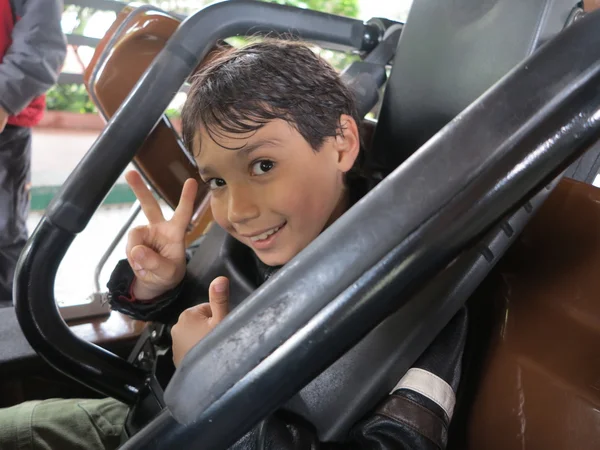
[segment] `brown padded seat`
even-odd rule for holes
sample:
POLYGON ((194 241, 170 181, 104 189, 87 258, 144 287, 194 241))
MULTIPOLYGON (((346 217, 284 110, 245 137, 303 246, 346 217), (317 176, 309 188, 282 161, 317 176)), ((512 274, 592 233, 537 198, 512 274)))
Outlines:
MULTIPOLYGON (((498 266, 471 300, 471 320, 488 329, 489 343, 479 370, 469 369, 465 381, 472 392, 472 404, 465 438, 468 444, 456 448, 496 450, 547 449, 562 450, 598 448, 598 432, 600 426, 600 303, 597 296, 600 291, 600 188, 564 178, 546 201, 498 266)), ((487 346, 484 339, 478 345, 487 346)))
MULTIPOLYGON (((106 120, 114 114, 153 59, 162 49, 169 38, 179 26, 180 21, 166 13, 147 7, 136 8, 125 7, 97 47, 94 55, 84 74, 84 81, 92 99, 106 120)), ((197 178, 200 187, 198 193, 193 223, 187 238, 188 244, 201 234, 212 219, 208 203, 207 190, 201 181, 193 157, 185 148, 177 132, 164 115, 137 153, 133 161, 135 165, 156 192, 160 196, 174 209, 177 205, 183 184, 187 178, 197 178)))

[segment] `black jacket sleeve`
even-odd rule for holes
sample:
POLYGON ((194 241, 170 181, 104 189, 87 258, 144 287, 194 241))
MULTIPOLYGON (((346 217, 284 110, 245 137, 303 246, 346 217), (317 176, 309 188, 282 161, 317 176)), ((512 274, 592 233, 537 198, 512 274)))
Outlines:
MULTIPOLYGON (((127 259, 119 261, 112 273, 107 284, 108 292, 106 300, 110 303, 111 309, 122 313, 138 320, 158 322, 168 324, 173 323, 186 306, 177 300, 186 294, 186 290, 193 284, 187 274, 179 285, 156 298, 149 300, 136 300, 131 298, 131 288, 134 281, 135 275, 127 259)), ((203 236, 186 248, 186 259, 188 263, 203 239, 203 236)))
POLYGON ((113 310, 120 312, 137 320, 167 323, 172 319, 174 309, 178 299, 185 287, 186 283, 186 278, 175 288, 166 292, 159 297, 146 301, 135 300, 131 298, 131 287, 135 277, 134 273, 127 259, 119 261, 112 273, 107 286, 109 291, 107 297, 108 302, 113 310))
POLYGON ((448 436, 448 429, 452 416, 456 392, 461 375, 462 357, 466 338, 467 324, 466 310, 462 308, 416 363, 399 382, 397 388, 374 409, 353 427, 345 441, 336 443, 320 443, 313 426, 298 417, 280 410, 266 419, 232 446, 232 450, 253 450, 274 449, 297 450, 311 449, 328 450, 341 449, 350 450, 361 449, 384 450, 441 450, 446 448, 448 436))

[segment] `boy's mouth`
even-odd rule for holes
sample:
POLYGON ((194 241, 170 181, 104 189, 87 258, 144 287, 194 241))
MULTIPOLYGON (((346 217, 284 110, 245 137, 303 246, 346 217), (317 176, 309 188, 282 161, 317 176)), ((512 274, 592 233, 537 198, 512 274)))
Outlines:
POLYGON ((282 224, 272 228, 265 231, 260 234, 252 236, 249 236, 250 241, 255 248, 261 249, 269 246, 274 240, 280 230, 285 226, 287 222, 285 222, 282 224))

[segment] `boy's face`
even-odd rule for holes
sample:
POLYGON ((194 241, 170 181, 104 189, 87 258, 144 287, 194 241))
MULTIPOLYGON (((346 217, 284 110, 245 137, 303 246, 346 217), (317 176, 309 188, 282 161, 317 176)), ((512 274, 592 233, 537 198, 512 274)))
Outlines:
POLYGON ((347 197, 342 176, 353 166, 359 150, 359 139, 356 124, 349 116, 342 116, 342 136, 326 138, 320 150, 315 152, 298 131, 283 120, 272 120, 253 134, 243 135, 215 134, 216 143, 202 127, 196 136, 194 150, 202 178, 211 188, 211 206, 215 221, 239 241, 250 247, 265 264, 273 266, 285 264, 320 234, 322 230, 341 215, 347 207, 347 197))

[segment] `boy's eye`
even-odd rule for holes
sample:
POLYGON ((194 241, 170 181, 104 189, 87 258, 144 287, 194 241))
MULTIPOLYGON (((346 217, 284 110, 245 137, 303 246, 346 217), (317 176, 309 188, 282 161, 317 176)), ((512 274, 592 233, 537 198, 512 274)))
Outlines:
POLYGON ((269 160, 262 160, 255 162, 252 166, 252 175, 262 175, 271 170, 274 166, 274 162, 269 160))
POLYGON ((212 190, 225 186, 226 184, 225 180, 218 178, 212 178, 206 182, 211 190, 212 190))

